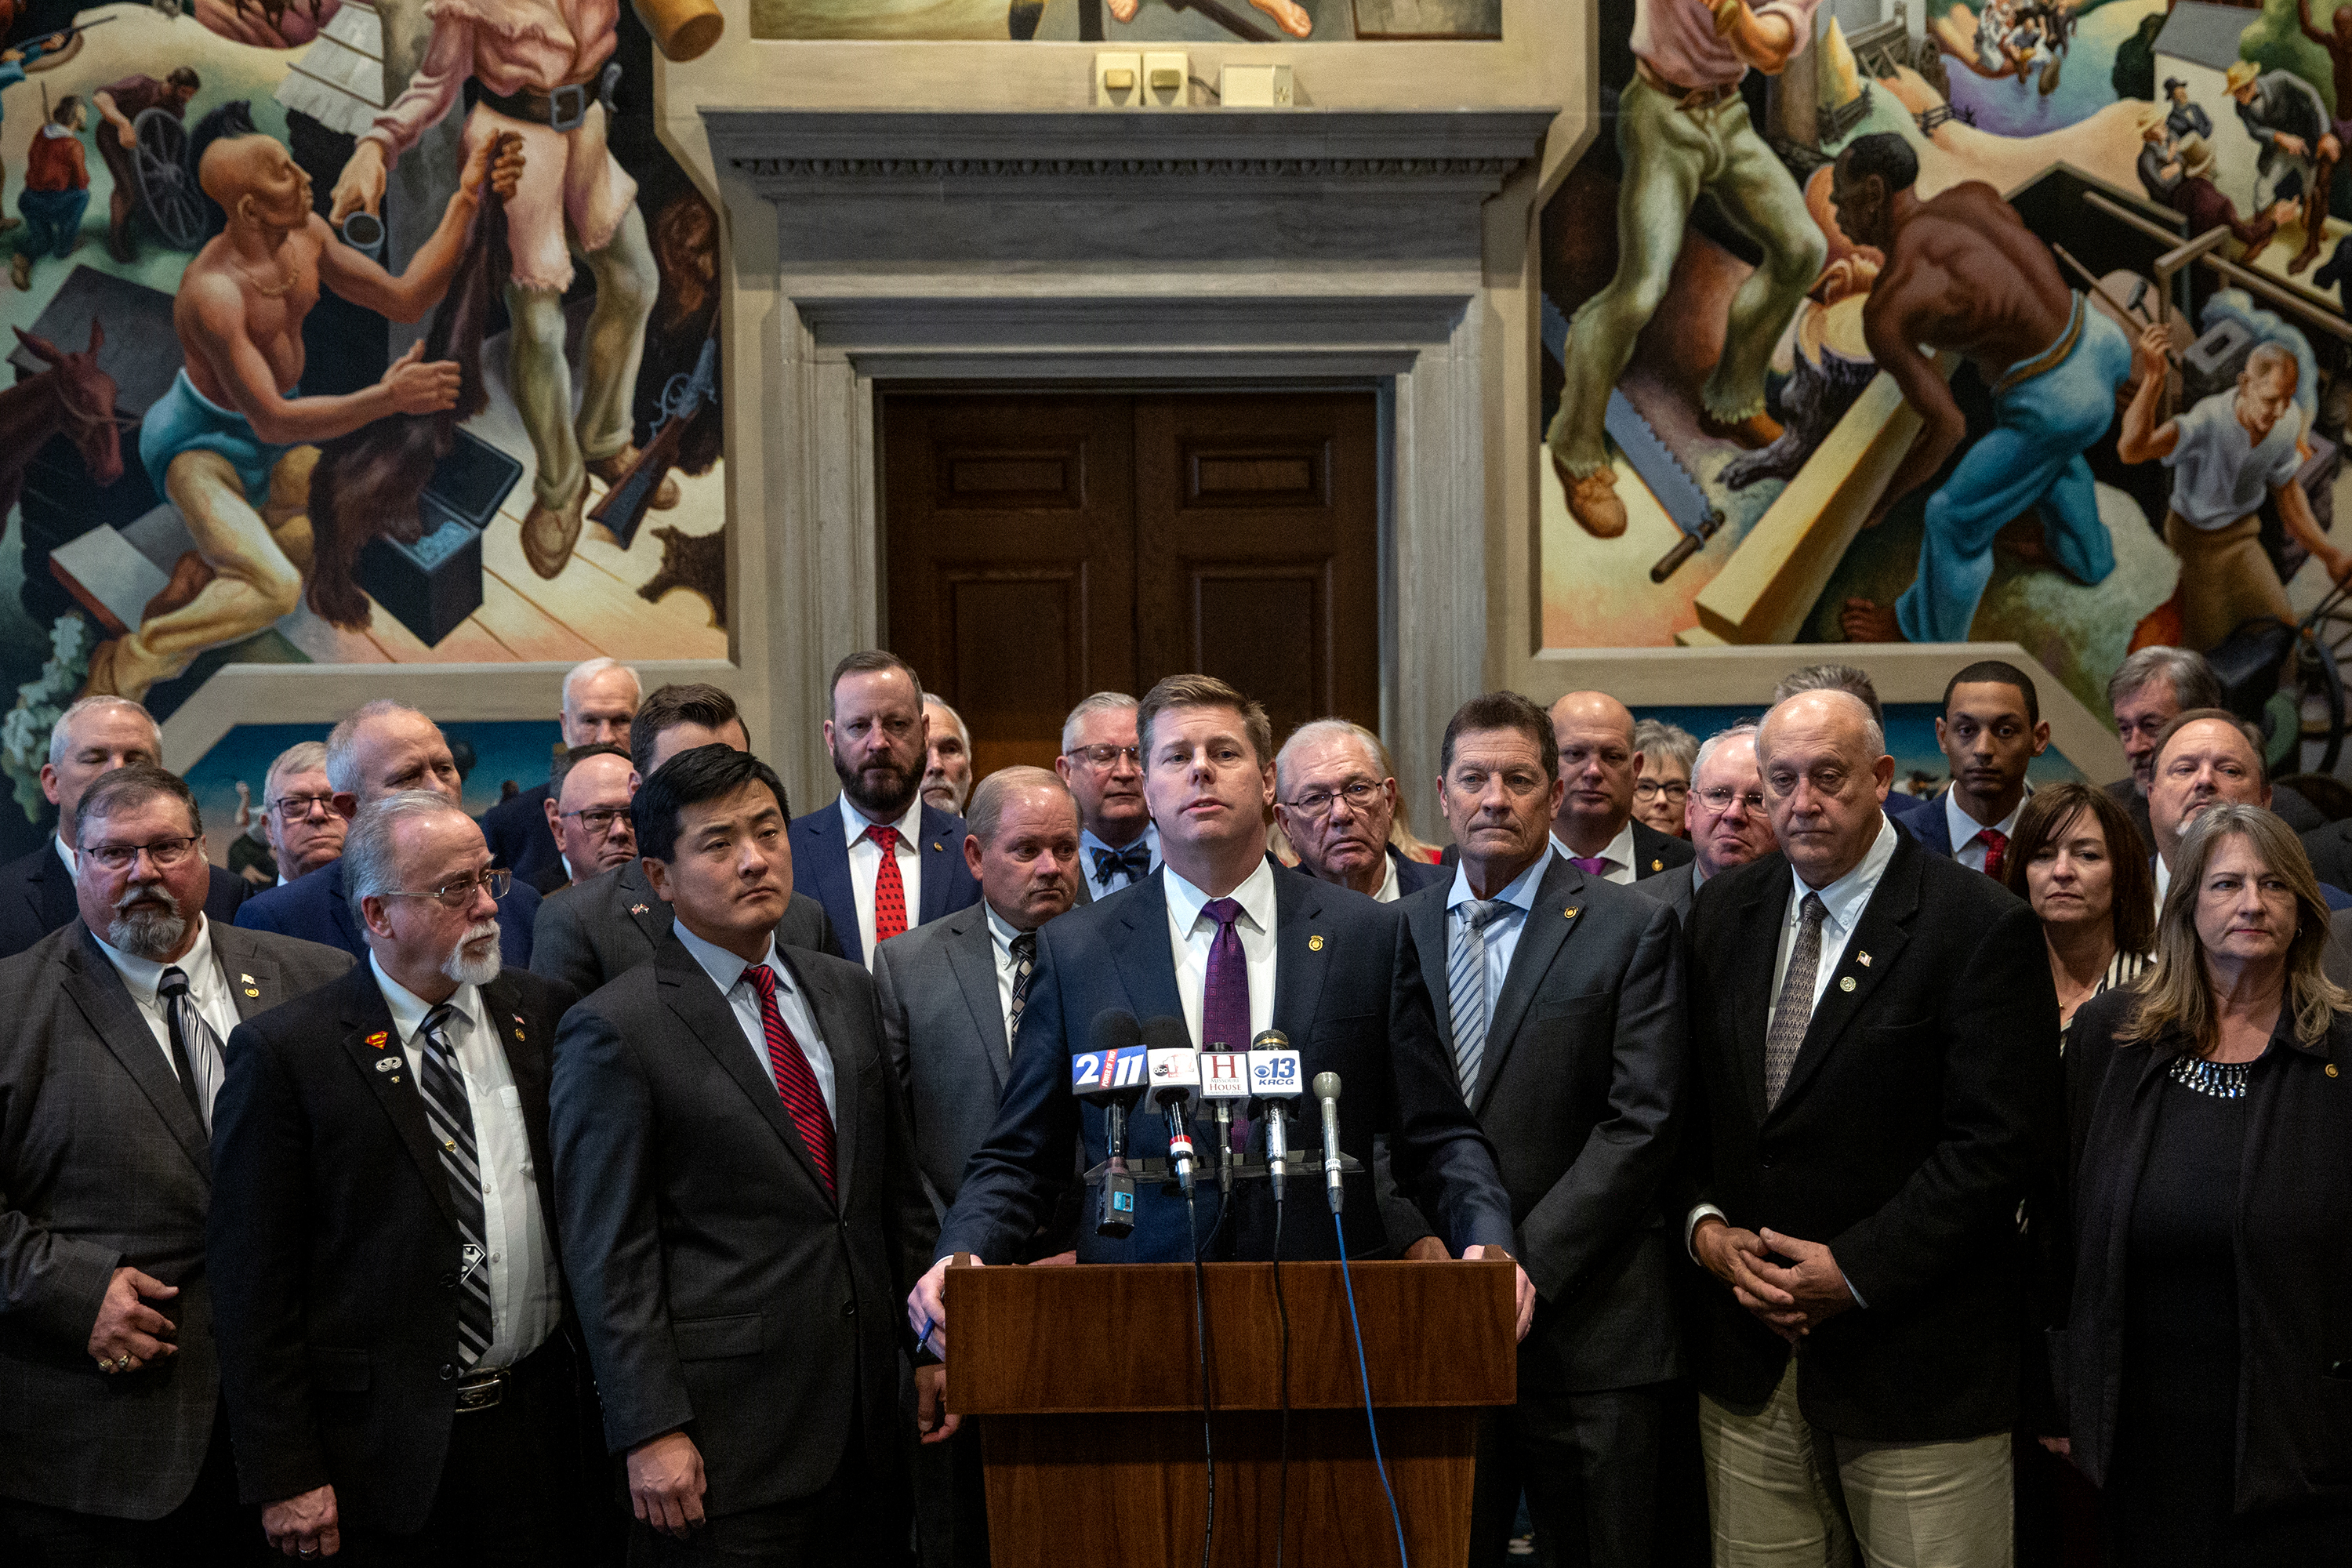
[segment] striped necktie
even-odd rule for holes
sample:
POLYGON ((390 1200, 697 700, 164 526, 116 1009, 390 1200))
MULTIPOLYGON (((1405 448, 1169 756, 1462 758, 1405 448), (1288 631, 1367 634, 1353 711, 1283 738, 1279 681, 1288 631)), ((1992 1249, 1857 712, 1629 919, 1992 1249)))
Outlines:
POLYGON ((1450 1010, 1458 1077, 1465 1104, 1474 1098, 1481 1068, 1487 1026, 1486 929, 1500 913, 1513 907, 1499 900, 1472 900, 1460 906, 1450 945, 1448 977, 1450 1010))
POLYGON ((221 1042, 193 1001, 188 976, 180 967, 173 966, 163 970, 158 983, 158 998, 163 1005, 171 1049, 182 1087, 205 1130, 210 1131, 214 1103, 223 1079, 224 1058, 221 1042))
POLYGON ((1036 938, 1034 931, 1024 931, 1014 936, 1009 946, 1013 967, 1012 993, 1006 1029, 1008 1057, 1017 1046, 1017 1035, 1034 964, 1036 938))
POLYGON ((1769 1112, 1781 1096, 1810 1026, 1827 907, 1817 894, 1808 890, 1800 907, 1801 922, 1767 1037, 1765 1066, 1766 1107, 1769 1112))
POLYGON ((466 1368, 475 1365, 488 1350, 494 1335, 494 1317, 487 1255, 485 1210, 475 1126, 463 1076, 447 1033, 449 1025, 463 1016, 447 1002, 432 1009, 420 1032, 425 1043, 417 1079, 432 1135, 439 1145, 460 1230, 459 1363, 466 1368))
POLYGON ((743 976, 758 992, 766 1047, 778 1092, 830 1199, 837 1197, 835 1174, 836 1148, 835 1125, 807 1056, 782 1017, 777 998, 778 976, 765 962, 746 967, 743 976))

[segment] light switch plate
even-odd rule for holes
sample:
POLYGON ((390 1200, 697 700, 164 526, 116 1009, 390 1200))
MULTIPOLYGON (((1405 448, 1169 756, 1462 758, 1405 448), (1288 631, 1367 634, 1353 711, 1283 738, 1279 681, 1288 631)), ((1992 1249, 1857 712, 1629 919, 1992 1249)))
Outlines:
POLYGON ((1221 68, 1219 100, 1221 107, 1271 107, 1288 108, 1294 105, 1292 68, 1289 64, 1227 65, 1221 68))
POLYGON ((1153 109, 1183 108, 1190 105, 1189 71, 1189 55, 1180 51, 1146 51, 1142 57, 1144 93, 1143 107, 1153 109))
POLYGON ((1097 52, 1095 57, 1095 103, 1097 107, 1136 108, 1143 103, 1143 61, 1139 52, 1097 52))

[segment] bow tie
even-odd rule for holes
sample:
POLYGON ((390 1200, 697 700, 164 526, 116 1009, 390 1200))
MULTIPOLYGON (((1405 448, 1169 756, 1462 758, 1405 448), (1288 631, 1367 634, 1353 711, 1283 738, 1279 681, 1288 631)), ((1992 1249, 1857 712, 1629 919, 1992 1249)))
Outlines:
POLYGON ((1150 849, 1148 843, 1139 841, 1124 850, 1091 849, 1095 866, 1095 880, 1108 887, 1113 872, 1124 872, 1129 884, 1139 883, 1149 875, 1151 868, 1150 849))

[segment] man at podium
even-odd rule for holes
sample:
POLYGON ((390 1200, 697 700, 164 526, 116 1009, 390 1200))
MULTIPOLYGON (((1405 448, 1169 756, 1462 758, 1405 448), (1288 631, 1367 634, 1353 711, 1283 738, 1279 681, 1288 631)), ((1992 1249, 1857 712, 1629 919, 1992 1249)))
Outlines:
MULTIPOLYGON (((1391 906, 1280 867, 1267 857, 1265 823, 1275 787, 1270 727, 1263 708, 1213 677, 1180 674, 1156 685, 1137 711, 1147 798, 1164 862, 1150 877, 1043 929, 999 1121, 967 1168, 929 1269, 908 1298, 909 1323, 932 1350, 945 1354, 943 1279, 950 1256, 968 1252, 985 1264, 1013 1261, 1078 1163, 1090 1170, 1107 1159, 1105 1110, 1072 1093, 1071 1057, 1089 1047, 1096 1019, 1108 1014, 1180 1020, 1191 1045, 1241 1050, 1266 1029, 1279 1030, 1299 1054, 1301 1084, 1328 1070, 1341 1076, 1340 1148, 1363 1168, 1344 1179, 1349 1257, 1380 1256, 1388 1247, 1371 1179, 1373 1135, 1386 1131, 1397 1190, 1417 1197, 1458 1255, 1475 1258, 1512 1244, 1511 1211, 1489 1144, 1465 1104, 1436 1029, 1418 957, 1391 906)), ((1267 1180, 1238 1180, 1221 1207, 1212 1137, 1199 1137, 1200 1192, 1192 1210, 1159 1179, 1137 1179, 1131 1235, 1097 1235, 1093 1204, 1078 1237, 1079 1262, 1152 1263, 1207 1258, 1264 1261, 1275 1256, 1276 1204, 1267 1180)), ((1289 1183, 1279 1247, 1284 1260, 1337 1258, 1340 1241, 1315 1166, 1301 1159, 1289 1183)), ((1143 1108, 1129 1120, 1129 1160, 1166 1160, 1170 1141, 1160 1118, 1143 1108)), ((1265 1161, 1264 1123, 1248 1115, 1236 1120, 1237 1160, 1265 1161)), ((1535 1298, 1523 1270, 1517 1279, 1517 1332, 1526 1333, 1535 1298)), ((1299 1100, 1300 1125, 1312 1127, 1315 1102, 1299 1100)), ((1305 1130, 1293 1142, 1319 1145, 1319 1134, 1305 1130)))

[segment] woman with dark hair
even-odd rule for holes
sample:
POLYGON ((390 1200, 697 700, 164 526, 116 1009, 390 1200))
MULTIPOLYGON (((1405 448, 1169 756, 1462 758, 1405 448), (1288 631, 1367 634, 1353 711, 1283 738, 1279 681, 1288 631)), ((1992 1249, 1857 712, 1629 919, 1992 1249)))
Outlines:
POLYGON ((2329 914, 2300 843, 2275 816, 2247 805, 2210 805, 2184 837, 2157 930, 2155 963, 2136 987, 2108 990, 2078 1013, 2066 1057, 2073 1227, 2071 1303, 2051 1359, 2075 1465, 2104 1490, 2101 1508, 2110 1561, 2132 1564, 2341 1563, 2352 1558, 2352 1020, 2349 997, 2322 973, 2329 914))
POLYGON ((2079 1005, 2113 987, 2130 984, 2146 967, 2155 923, 2153 878, 2128 814, 2112 795, 2085 784, 2070 782, 2037 790, 2024 804, 2007 858, 2005 885, 2030 904, 2042 923, 2063 1026, 2070 1026, 2079 1005))

